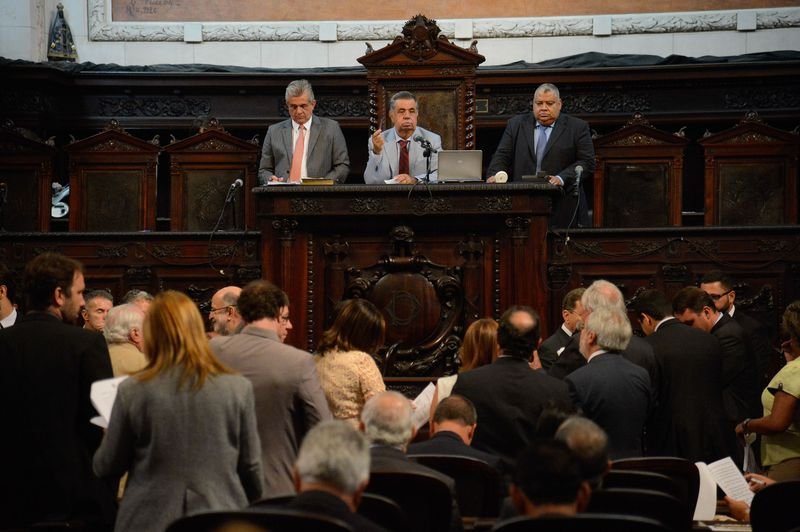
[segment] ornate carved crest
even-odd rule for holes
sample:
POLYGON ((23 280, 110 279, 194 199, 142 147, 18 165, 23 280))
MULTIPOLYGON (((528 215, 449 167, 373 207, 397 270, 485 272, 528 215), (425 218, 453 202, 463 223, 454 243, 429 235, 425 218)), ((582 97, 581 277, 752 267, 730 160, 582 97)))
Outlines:
POLYGON ((402 43, 406 55, 413 59, 421 61, 432 58, 437 52, 437 42, 440 38, 445 42, 449 42, 446 37, 440 34, 441 31, 435 20, 429 19, 422 14, 418 14, 410 19, 404 26, 402 31, 402 35, 395 38, 394 43, 402 43))

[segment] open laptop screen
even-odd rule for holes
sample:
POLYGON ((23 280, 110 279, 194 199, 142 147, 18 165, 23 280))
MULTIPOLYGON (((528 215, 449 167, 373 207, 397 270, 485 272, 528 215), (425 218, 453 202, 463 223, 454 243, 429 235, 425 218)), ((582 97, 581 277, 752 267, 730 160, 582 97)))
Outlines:
POLYGON ((482 150, 443 150, 438 153, 438 182, 455 182, 482 181, 482 150))

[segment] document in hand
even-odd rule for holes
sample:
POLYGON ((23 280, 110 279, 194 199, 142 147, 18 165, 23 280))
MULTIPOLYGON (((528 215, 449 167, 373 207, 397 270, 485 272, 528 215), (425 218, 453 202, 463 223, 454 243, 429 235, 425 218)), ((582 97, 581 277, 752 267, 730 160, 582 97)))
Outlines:
POLYGON ((734 499, 743 501, 750 505, 754 495, 743 475, 730 457, 726 457, 710 464, 706 464, 702 462, 696 462, 700 477, 700 486, 697 504, 695 509, 694 520, 713 520, 716 509, 716 488, 718 484, 726 495, 734 499))
POLYGON ((96 381, 92 384, 90 392, 90 399, 92 404, 100 415, 91 419, 90 422, 103 428, 107 428, 119 384, 128 377, 126 376, 96 381))

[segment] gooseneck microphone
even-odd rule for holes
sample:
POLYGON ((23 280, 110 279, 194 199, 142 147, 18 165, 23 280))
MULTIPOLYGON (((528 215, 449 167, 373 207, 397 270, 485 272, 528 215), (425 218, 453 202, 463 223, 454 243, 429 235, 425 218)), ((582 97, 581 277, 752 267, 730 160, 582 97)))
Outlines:
POLYGON ((577 165, 575 168, 576 179, 575 186, 573 190, 573 197, 579 197, 580 192, 580 188, 581 176, 583 171, 583 167, 581 165, 577 165))
POLYGON ((428 149, 432 149, 432 146, 430 142, 421 135, 417 135, 413 140, 417 142, 424 148, 428 149))
POLYGON ((237 178, 231 185, 230 189, 234 190, 243 186, 243 180, 239 178, 237 178))

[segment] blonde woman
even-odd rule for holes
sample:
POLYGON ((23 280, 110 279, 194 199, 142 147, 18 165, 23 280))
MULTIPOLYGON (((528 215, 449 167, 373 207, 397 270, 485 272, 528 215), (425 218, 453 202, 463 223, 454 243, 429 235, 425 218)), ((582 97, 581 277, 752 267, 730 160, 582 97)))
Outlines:
POLYGON ((164 530, 173 520, 190 513, 206 510, 238 509, 262 496, 262 476, 259 444, 251 384, 246 378, 233 374, 214 357, 207 344, 202 317, 193 301, 180 292, 168 291, 154 297, 143 326, 145 350, 149 359, 146 367, 120 384, 106 435, 94 458, 94 469, 97 476, 113 478, 129 471, 127 487, 118 512, 115 531, 140 530, 164 530))

